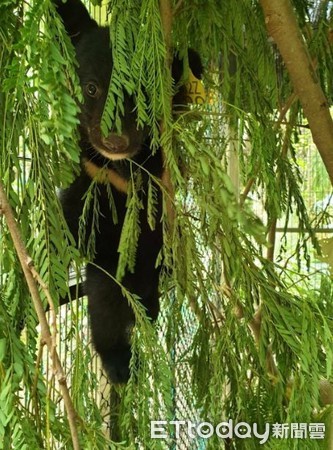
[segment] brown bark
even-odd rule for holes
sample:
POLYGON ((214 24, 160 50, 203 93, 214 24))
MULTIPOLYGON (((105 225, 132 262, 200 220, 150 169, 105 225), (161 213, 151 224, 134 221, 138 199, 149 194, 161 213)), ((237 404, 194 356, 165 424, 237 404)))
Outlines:
POLYGON ((167 54, 167 64, 171 66, 171 42, 172 22, 173 16, 171 4, 170 0, 160 0, 159 4, 162 26, 166 48, 167 54))
POLYGON ((312 62, 299 29, 294 11, 289 0, 260 0, 261 5, 264 12, 265 20, 268 32, 276 44, 280 52, 290 76, 295 91, 300 101, 309 124, 314 142, 318 149, 324 163, 332 184, 333 184, 333 124, 327 100, 322 90, 312 62))

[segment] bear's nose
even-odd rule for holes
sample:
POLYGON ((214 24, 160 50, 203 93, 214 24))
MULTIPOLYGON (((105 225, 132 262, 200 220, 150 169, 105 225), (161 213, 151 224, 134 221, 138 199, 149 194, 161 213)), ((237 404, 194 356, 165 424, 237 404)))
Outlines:
POLYGON ((115 133, 110 133, 107 137, 103 138, 102 137, 102 142, 108 151, 112 152, 121 153, 126 151, 129 146, 129 138, 125 135, 119 135, 115 133))

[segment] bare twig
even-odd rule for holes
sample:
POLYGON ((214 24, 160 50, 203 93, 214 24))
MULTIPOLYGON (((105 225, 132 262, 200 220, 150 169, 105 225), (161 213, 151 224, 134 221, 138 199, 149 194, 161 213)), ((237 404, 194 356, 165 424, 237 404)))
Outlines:
POLYGON ((38 401, 37 400, 37 388, 40 370, 40 367, 43 355, 43 349, 45 344, 41 341, 40 342, 37 357, 35 367, 35 372, 32 385, 31 392, 31 401, 33 404, 36 411, 35 419, 36 421, 40 421, 40 417, 39 410, 40 410, 38 401))
POLYGON ((174 16, 178 14, 182 5, 184 1, 185 0, 178 0, 178 1, 175 6, 173 12, 173 14, 174 16))
POLYGON ((266 257, 268 261, 274 262, 275 243, 276 241, 276 233, 277 219, 278 218, 274 217, 270 225, 267 238, 268 244, 267 253, 266 257))
POLYGON ((284 121, 285 118, 287 113, 297 98, 297 95, 294 93, 292 93, 284 104, 280 110, 278 119, 276 123, 275 124, 275 129, 279 129, 277 128, 282 124, 287 124, 288 126, 288 121, 287 123, 285 122, 284 121))
POLYGON ((256 179, 255 177, 250 177, 241 195, 240 196, 240 202, 239 200, 240 206, 243 206, 247 197, 251 190, 254 183, 255 183, 256 179))
MULTIPOLYGON (((167 67, 171 72, 172 58, 172 44, 171 40, 172 22, 172 9, 170 0, 160 0, 159 4, 165 45, 166 47, 166 63, 167 67)), ((169 194, 166 199, 166 203, 168 219, 170 230, 174 229, 173 228, 175 216, 174 199, 175 198, 174 187, 172 182, 171 175, 166 163, 166 157, 163 147, 162 150, 162 156, 164 167, 162 178, 162 182, 166 189, 168 194, 169 194)), ((165 123, 162 121, 160 125, 161 133, 165 130, 165 123)), ((170 98, 170 108, 172 101, 170 98)))
MULTIPOLYGON (((78 416, 75 410, 68 388, 65 374, 50 331, 49 325, 47 321, 43 305, 32 270, 31 259, 28 254, 20 233, 19 229, 2 183, 0 181, 0 213, 4 216, 15 248, 29 289, 35 310, 37 314, 41 329, 41 340, 47 345, 53 365, 53 369, 60 388, 68 418, 74 450, 79 450, 80 448, 77 425, 78 416)), ((36 271, 34 271, 36 278, 40 278, 36 271)))
MULTIPOLYGON (((289 121, 286 127, 282 147, 281 152, 280 159, 283 160, 287 158, 292 131, 295 125, 297 119, 297 115, 295 111, 291 110, 289 121)), ((267 252, 267 260, 274 262, 274 256, 276 236, 277 217, 273 217, 268 234, 268 240, 269 246, 267 252)), ((291 107, 295 99, 294 95, 291 95, 288 100, 287 104, 291 107)), ((279 121, 283 119, 286 113, 287 109, 285 107, 280 113, 279 121)), ((278 174, 277 185, 281 183, 281 170, 278 174)))

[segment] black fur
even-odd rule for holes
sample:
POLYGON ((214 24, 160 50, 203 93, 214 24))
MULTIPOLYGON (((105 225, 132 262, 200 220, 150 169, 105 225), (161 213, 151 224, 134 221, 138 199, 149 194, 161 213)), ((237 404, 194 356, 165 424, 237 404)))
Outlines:
MULTIPOLYGON (((57 10, 74 45, 79 66, 78 73, 84 97, 80 118, 81 173, 70 187, 62 192, 60 197, 65 217, 72 235, 78 240, 79 218, 82 214, 85 194, 91 183, 94 168, 106 168, 105 173, 110 175, 113 199, 116 206, 118 222, 114 223, 106 183, 100 183, 98 198, 100 212, 94 260, 86 268, 85 291, 87 295, 93 343, 102 360, 105 369, 111 381, 117 383, 126 382, 129 376, 129 363, 131 356, 130 333, 134 323, 134 314, 123 295, 119 286, 106 272, 115 277, 119 257, 118 250, 119 242, 126 211, 126 181, 130 179, 130 163, 126 158, 130 158, 161 179, 163 172, 161 149, 152 156, 148 130, 137 128, 133 99, 125 96, 125 113, 122 119, 122 136, 112 132, 105 138, 101 133, 100 122, 105 102, 112 69, 112 57, 109 39, 109 29, 98 26, 96 22, 90 18, 88 12, 79 0, 70 0, 64 4, 59 0, 55 0, 57 10)), ((139 193, 144 206, 140 213, 140 231, 134 273, 126 272, 121 282, 132 293, 138 295, 146 308, 148 316, 155 320, 159 312, 158 287, 160 268, 156 266, 157 257, 163 244, 161 223, 162 205, 161 191, 158 200, 158 210, 155 229, 151 230, 147 222, 147 207, 146 188, 139 193)), ((179 67, 182 61, 177 60, 173 69, 177 71, 176 82, 180 79, 182 71, 179 67)), ((147 175, 142 171, 143 185, 147 184, 147 175)), ((87 230, 92 226, 90 217, 87 230)), ((197 72, 201 73, 201 64, 197 72)))

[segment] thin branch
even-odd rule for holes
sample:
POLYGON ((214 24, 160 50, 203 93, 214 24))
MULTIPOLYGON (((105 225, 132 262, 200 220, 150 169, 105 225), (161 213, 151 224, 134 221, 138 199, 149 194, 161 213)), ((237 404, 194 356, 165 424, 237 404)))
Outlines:
POLYGON ((266 259, 272 262, 274 262, 274 255, 275 249, 276 235, 277 219, 275 216, 272 221, 269 229, 267 238, 268 244, 266 259))
POLYGON ((172 20, 172 9, 170 0, 160 0, 159 5, 163 31, 164 39, 166 48, 166 52, 167 62, 168 67, 171 67, 171 42, 172 20))
MULTIPOLYGON (((286 126, 280 157, 281 160, 285 160, 288 154, 292 131, 296 123, 297 118, 297 114, 295 110, 291 110, 288 124, 286 126)), ((277 217, 273 217, 273 218, 270 224, 270 228, 268 234, 268 241, 269 245, 267 251, 267 260, 274 262, 274 256, 276 237, 277 217)), ((293 95, 291 95, 288 100, 287 104, 291 107, 296 97, 293 95)), ((283 119, 288 109, 284 108, 280 113, 279 121, 283 119)), ((279 185, 281 181, 281 171, 279 171, 277 181, 277 185, 279 185)))
POLYGON ((180 9, 184 1, 185 0, 178 0, 178 1, 175 6, 173 11, 173 15, 176 16, 179 12, 180 9))
MULTIPOLYGON (((65 374, 58 354, 56 350, 46 317, 43 305, 34 276, 32 272, 32 260, 28 254, 24 244, 16 221, 3 186, 0 181, 0 213, 4 216, 15 248, 29 289, 35 310, 37 314, 41 329, 41 337, 43 342, 47 345, 53 365, 54 372, 60 388, 68 418, 74 450, 80 450, 80 446, 79 441, 77 425, 78 417, 71 398, 67 384, 65 374)), ((34 271, 35 275, 38 273, 34 271)))
MULTIPOLYGON (((288 98, 284 105, 282 107, 279 112, 279 116, 277 120, 274 124, 274 129, 278 129, 281 124, 288 126, 290 122, 284 122, 287 113, 293 104, 297 97, 295 93, 292 93, 288 98)), ((248 180, 244 189, 241 195, 240 196, 240 206, 243 206, 247 197, 251 190, 256 180, 256 178, 252 176, 248 180)), ((257 173, 259 169, 257 169, 253 172, 257 173)), ((299 125, 297 126, 301 126, 303 125, 299 125)), ((305 127, 308 128, 308 126, 305 127)))
MULTIPOLYGON (((160 0, 159 4, 164 40, 166 48, 166 64, 169 71, 171 71, 172 59, 172 43, 171 39, 172 25, 172 9, 170 0, 160 0)), ((174 188, 171 177, 170 171, 166 163, 166 157, 163 147, 162 149, 162 157, 163 161, 164 169, 162 177, 162 183, 165 187, 168 194, 166 199, 166 203, 167 213, 170 229, 171 231, 173 227, 175 216, 174 200, 175 196, 174 188)), ((165 129, 165 123, 162 121, 160 125, 161 135, 165 129)), ((170 98, 170 108, 172 105, 172 101, 170 98)))
POLYGON ((35 420, 40 420, 39 405, 38 401, 37 400, 37 389, 40 370, 41 361, 43 356, 44 342, 40 341, 35 367, 35 372, 32 385, 31 392, 31 400, 30 400, 33 404, 36 411, 35 420))
POLYGON ((52 333, 51 332, 53 352, 54 351, 56 350, 57 323, 57 319, 55 307, 53 300, 48 287, 44 282, 41 277, 40 275, 35 268, 32 260, 30 260, 29 263, 29 267, 32 274, 35 279, 39 285, 42 289, 46 297, 48 302, 51 319, 52 333))
POLYGON ((251 190, 254 183, 255 183, 256 179, 255 177, 251 177, 248 181, 241 195, 240 194, 240 198, 239 202, 241 207, 243 206, 247 197, 251 190))
MULTIPOLYGON (((297 98, 296 94, 294 93, 292 93, 282 107, 279 113, 279 116, 277 121, 275 124, 275 129, 279 129, 277 128, 282 124, 289 124, 283 121, 285 120, 286 115, 289 110, 297 98)), ((303 126, 304 128, 304 125, 300 125, 298 126, 303 126)), ((305 127, 308 128, 308 126, 305 127)))
POLYGON ((290 76, 295 91, 302 105, 310 127, 314 143, 315 143, 321 156, 329 176, 333 185, 333 122, 329 110, 329 105, 320 85, 319 80, 298 26, 296 16, 292 6, 290 0, 260 0, 261 5, 264 12, 268 34, 272 37, 280 52, 290 76))

